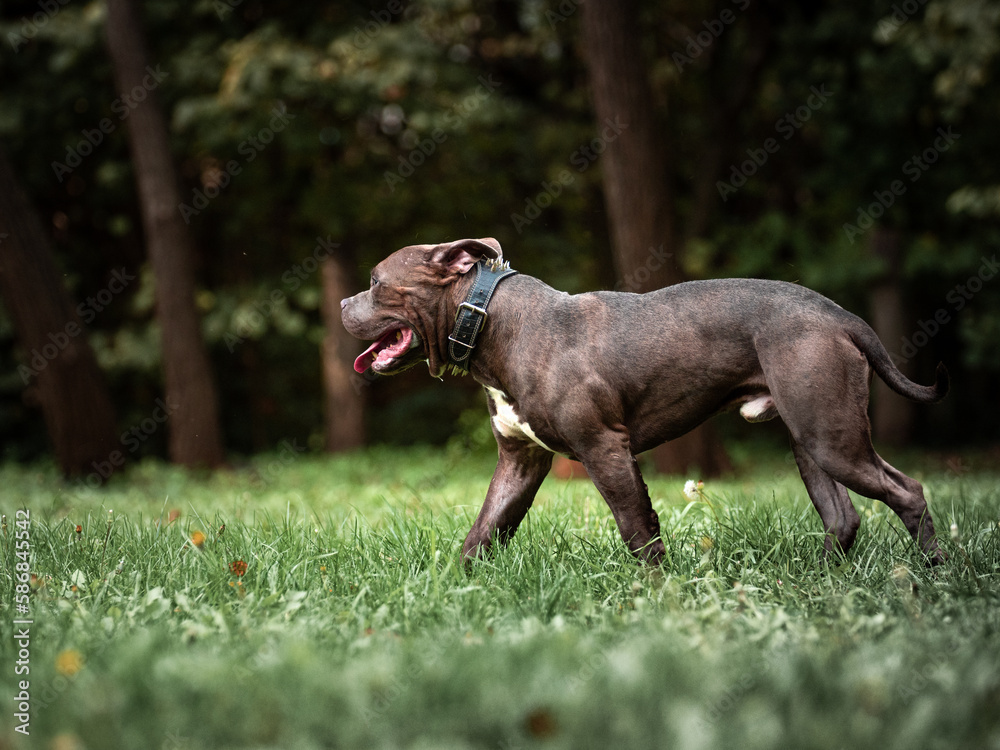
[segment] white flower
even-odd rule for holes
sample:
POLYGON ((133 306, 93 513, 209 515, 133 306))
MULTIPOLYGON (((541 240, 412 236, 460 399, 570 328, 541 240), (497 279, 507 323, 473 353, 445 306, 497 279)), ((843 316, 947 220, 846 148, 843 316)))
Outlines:
POLYGON ((684 495, 691 501, 696 501, 700 499, 700 492, 699 483, 697 483, 693 480, 687 480, 684 486, 683 491, 684 495))

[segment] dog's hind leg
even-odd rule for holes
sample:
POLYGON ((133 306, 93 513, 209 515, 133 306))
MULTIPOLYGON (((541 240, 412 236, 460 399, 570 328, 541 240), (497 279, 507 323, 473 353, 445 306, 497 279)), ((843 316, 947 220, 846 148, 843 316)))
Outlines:
POLYGON ((866 465, 857 465, 848 460, 838 459, 828 465, 827 471, 849 488, 865 496, 882 501, 892 509, 901 520, 920 549, 927 557, 930 564, 940 564, 947 558, 938 544, 932 519, 920 483, 887 463, 872 449, 872 460, 866 465))
POLYGON ((773 351, 762 352, 761 361, 772 397, 796 444, 833 481, 863 496, 882 501, 897 514, 921 550, 934 565, 943 561, 921 485, 884 461, 872 446, 867 408, 870 371, 865 357, 849 340, 836 336, 812 335, 804 336, 780 353, 773 351))
POLYGON ((850 499, 846 488, 827 475, 797 443, 793 443, 793 453, 801 476, 811 500, 822 520, 826 534, 824 540, 825 558, 834 553, 846 554, 853 544, 860 525, 860 518, 850 499))

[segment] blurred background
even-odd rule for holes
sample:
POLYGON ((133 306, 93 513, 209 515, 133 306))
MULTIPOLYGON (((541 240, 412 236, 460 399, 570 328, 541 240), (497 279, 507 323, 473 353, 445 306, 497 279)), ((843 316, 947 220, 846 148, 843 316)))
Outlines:
MULTIPOLYGON (((607 287, 638 292, 687 279, 730 276, 784 279, 814 288, 871 322, 904 374, 928 384, 939 360, 952 372, 952 392, 942 405, 920 408, 876 386, 872 408, 876 444, 958 450, 997 443, 1000 269, 996 261, 1000 207, 999 81, 1000 3, 983 0, 788 2, 614 2, 459 0, 294 3, 247 0, 34 0, 0 3, 0 455, 7 462, 52 458, 66 474, 98 482, 132 460, 152 455, 190 466, 214 466, 260 451, 345 451, 369 444, 466 442, 470 450, 489 441, 482 392, 470 378, 433 380, 422 366, 386 381, 355 375, 350 363, 365 347, 340 327, 338 300, 366 287, 371 266, 401 245, 496 236, 513 266, 570 293, 607 287)), ((750 439, 783 440, 779 424, 751 427, 729 416, 668 450, 656 464, 666 470, 724 470, 730 454, 750 439)))

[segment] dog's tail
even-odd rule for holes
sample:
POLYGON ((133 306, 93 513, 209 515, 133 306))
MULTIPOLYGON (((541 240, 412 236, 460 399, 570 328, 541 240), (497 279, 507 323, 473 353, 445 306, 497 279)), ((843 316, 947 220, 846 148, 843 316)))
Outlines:
POLYGON ((867 358, 871 367, 893 391, 914 401, 922 403, 937 403, 945 397, 949 389, 949 374, 943 362, 938 363, 936 371, 936 380, 934 386, 922 386, 908 379, 896 366, 885 348, 871 327, 858 318, 857 322, 861 324, 850 327, 848 332, 854 342, 867 358))

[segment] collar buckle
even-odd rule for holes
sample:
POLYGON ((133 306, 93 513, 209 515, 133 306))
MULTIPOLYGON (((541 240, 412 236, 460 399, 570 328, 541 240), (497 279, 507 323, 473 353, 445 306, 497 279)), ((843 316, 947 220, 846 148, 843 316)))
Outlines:
POLYGON ((458 311, 460 313, 462 309, 467 309, 471 312, 482 316, 482 320, 481 323, 484 323, 488 316, 487 310, 483 307, 477 306, 471 302, 465 301, 459 306, 458 311))

